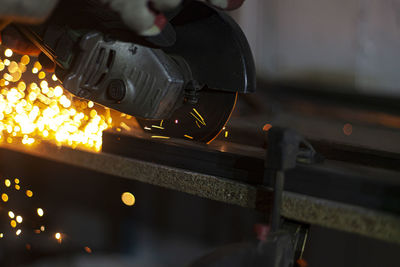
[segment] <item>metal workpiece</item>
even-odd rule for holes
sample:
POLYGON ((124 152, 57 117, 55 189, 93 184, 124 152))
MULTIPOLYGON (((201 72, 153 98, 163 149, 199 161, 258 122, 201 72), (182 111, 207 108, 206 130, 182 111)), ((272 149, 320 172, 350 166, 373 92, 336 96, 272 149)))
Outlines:
POLYGON ((79 44, 80 50, 75 57, 74 62, 63 81, 63 86, 73 94, 93 101, 128 114, 144 118, 159 119, 169 118, 182 102, 185 79, 185 74, 189 70, 182 69, 175 60, 168 56, 161 49, 154 49, 135 44, 113 40, 108 42, 100 32, 91 32, 82 37, 79 44))
POLYGON ((281 213, 283 217, 310 224, 358 234, 369 237, 400 244, 400 216, 361 207, 357 206, 349 205, 314 197, 288 192, 284 192, 281 213))
MULTIPOLYGON (((60 148, 47 143, 41 143, 34 148, 22 146, 15 144, 7 144, 3 143, 0 147, 6 149, 28 154, 46 159, 76 166, 111 175, 139 181, 226 203, 263 211, 269 211, 273 194, 269 188, 251 185, 241 182, 205 174, 143 161, 106 153, 98 153, 68 148, 60 148)), ((286 218, 302 222, 358 234, 386 241, 400 243, 400 216, 347 204, 315 197, 284 191, 283 196, 282 209, 281 214, 286 218)))

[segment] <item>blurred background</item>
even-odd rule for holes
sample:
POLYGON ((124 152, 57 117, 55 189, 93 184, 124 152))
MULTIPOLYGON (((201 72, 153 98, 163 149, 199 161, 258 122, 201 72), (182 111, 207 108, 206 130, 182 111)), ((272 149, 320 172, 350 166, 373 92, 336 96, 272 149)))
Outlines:
POLYGON ((272 0, 268 1, 254 0, 245 2, 242 8, 234 12, 234 16, 242 27, 250 43, 255 58, 258 75, 262 80, 272 82, 290 82, 300 86, 319 85, 321 89, 325 87, 348 93, 356 93, 376 96, 399 97, 400 93, 398 85, 400 81, 399 71, 400 53, 398 49, 400 42, 399 29, 400 25, 399 0, 382 1, 376 0, 337 0, 333 1, 325 0, 305 0, 301 1, 283 0, 272 0))

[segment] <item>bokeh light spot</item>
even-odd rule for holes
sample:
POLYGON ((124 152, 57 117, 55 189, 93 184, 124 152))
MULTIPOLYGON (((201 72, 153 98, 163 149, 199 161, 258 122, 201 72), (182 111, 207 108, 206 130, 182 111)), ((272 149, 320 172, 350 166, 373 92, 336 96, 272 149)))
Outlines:
POLYGON ((128 206, 133 206, 135 203, 135 198, 133 194, 129 192, 125 192, 121 195, 121 199, 124 204, 128 206))

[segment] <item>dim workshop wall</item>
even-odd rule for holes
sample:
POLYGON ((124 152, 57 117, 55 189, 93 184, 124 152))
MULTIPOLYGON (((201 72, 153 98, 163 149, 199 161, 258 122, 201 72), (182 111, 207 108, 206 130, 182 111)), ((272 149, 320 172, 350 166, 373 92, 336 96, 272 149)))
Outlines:
POLYGON ((256 61, 259 77, 265 80, 281 81, 287 80, 299 83, 316 83, 320 85, 332 85, 366 94, 400 96, 400 0, 303 0, 299 1, 289 0, 247 0, 241 10, 236 11, 233 15, 239 21, 250 41, 256 61))

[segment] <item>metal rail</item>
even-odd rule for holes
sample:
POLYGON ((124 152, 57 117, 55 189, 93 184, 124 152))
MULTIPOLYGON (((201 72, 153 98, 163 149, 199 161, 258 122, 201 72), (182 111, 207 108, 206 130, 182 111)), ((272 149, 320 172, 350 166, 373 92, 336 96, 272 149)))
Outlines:
MULTIPOLYGON (((68 148, 59 148, 49 143, 42 143, 34 147, 28 147, 15 144, 1 144, 0 149, 6 149, 28 154, 50 160, 72 165, 107 174, 135 180, 167 188, 226 203, 264 211, 269 211, 272 197, 270 189, 264 187, 251 185, 241 182, 210 175, 185 170, 105 153, 98 153, 68 148)), ((386 241, 400 243, 400 215, 387 213, 333 201, 291 192, 283 192, 282 215, 287 218, 303 222, 359 234, 386 241)))

